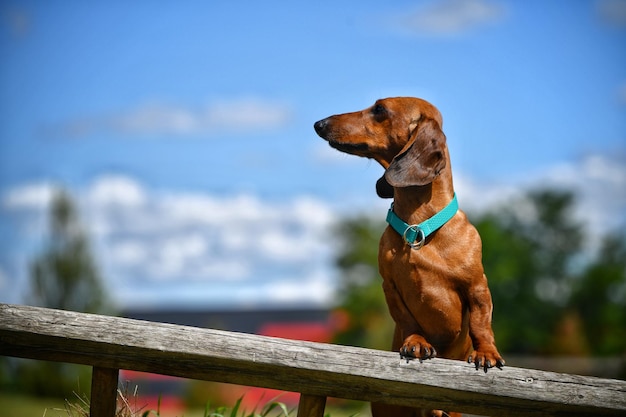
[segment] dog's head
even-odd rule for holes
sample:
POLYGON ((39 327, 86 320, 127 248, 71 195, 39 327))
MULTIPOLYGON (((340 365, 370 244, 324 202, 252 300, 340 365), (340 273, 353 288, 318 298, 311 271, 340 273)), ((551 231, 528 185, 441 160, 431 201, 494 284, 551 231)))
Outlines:
POLYGON ((374 105, 361 111, 331 116, 315 123, 314 127, 319 136, 327 140, 332 147, 344 152, 377 160, 386 170, 385 174, 377 183, 377 192, 380 197, 393 198, 393 187, 404 187, 418 185, 425 185, 433 181, 446 165, 446 140, 442 130, 442 116, 432 104, 417 98, 399 97, 378 100, 374 105))

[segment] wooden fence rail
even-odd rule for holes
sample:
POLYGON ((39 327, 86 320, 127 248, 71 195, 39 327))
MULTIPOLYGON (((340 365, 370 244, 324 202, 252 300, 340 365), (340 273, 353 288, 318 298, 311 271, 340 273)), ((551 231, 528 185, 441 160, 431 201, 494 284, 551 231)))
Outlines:
POLYGON ((188 378, 276 389, 301 393, 298 417, 322 417, 327 396, 411 406, 441 408, 474 414, 498 416, 553 416, 626 415, 626 381, 604 379, 509 367, 484 373, 461 361, 435 359, 422 362, 401 360, 397 353, 252 335, 34 307, 0 304, 0 355, 83 364, 93 366, 91 409, 91 417, 110 417, 114 415, 119 368, 188 378))

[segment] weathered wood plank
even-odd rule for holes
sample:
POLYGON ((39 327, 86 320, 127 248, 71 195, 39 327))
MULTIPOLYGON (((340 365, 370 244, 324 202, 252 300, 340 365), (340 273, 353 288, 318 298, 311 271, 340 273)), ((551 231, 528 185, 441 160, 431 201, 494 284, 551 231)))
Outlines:
POLYGON ((626 381, 610 380, 509 367, 484 373, 463 362, 438 359, 422 362, 400 360, 399 355, 390 352, 282 339, 126 319, 31 307, 0 304, 0 354, 13 356, 78 363, 101 367, 143 371, 196 379, 225 382, 300 392, 306 395, 335 397, 413 406, 440 408, 475 414, 507 416, 542 415, 623 415, 626 411, 626 381))
POLYGON ((118 369, 111 369, 107 368, 93 367, 92 373, 90 407, 90 417, 115 417, 116 413, 117 400, 118 378, 119 373, 118 369))
POLYGON ((302 394, 299 401, 297 417, 323 417, 326 403, 326 396, 319 396, 302 394))

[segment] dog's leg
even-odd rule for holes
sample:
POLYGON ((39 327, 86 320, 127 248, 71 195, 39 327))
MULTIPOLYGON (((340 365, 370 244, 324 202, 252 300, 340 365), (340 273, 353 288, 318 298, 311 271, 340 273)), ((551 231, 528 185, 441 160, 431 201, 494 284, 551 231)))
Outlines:
POLYGON ((470 289, 470 336, 475 350, 468 358, 468 362, 475 364, 476 369, 483 368, 486 373, 489 368, 494 366, 500 368, 504 366, 505 362, 496 348, 494 335, 491 324, 493 306, 492 305, 491 295, 487 283, 486 276, 483 274, 481 279, 470 289))
POLYGON ((399 350, 401 357, 406 358, 428 359, 436 357, 437 353, 435 349, 424 337, 420 335, 419 326, 408 309, 405 304, 393 283, 388 280, 383 280, 383 288, 389 310, 392 317, 396 324, 396 329, 394 335, 394 350, 399 350))

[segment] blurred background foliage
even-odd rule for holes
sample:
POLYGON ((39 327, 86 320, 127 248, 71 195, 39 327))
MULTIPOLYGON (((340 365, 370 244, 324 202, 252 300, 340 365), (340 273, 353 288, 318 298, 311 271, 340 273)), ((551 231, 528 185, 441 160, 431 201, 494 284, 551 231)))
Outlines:
MULTIPOLYGON (((77 208, 68 192, 62 189, 58 189, 51 202, 49 213, 48 236, 41 250, 29 264, 30 293, 25 296, 27 304, 51 308, 89 313, 114 314, 114 310, 105 289, 99 269, 90 247, 88 235, 83 228, 77 208)), ((41 396, 68 397, 72 392, 89 394, 91 382, 91 367, 71 364, 0 357, 0 385, 4 390, 41 396)))
MULTIPOLYGON (((478 216, 468 213, 483 240, 483 263, 488 277, 494 305, 493 329, 501 352, 516 355, 568 356, 623 356, 626 352, 626 236, 622 230, 606 236, 595 236, 573 217, 576 200, 573 192, 551 189, 535 190, 503 207, 494 207, 492 211, 478 216)), ((386 224, 365 217, 344 220, 338 230, 341 242, 336 266, 341 270, 340 303, 338 310, 349 318, 346 325, 336 336, 336 343, 383 349, 389 349, 393 327, 385 302, 377 266, 378 240, 386 224)))

